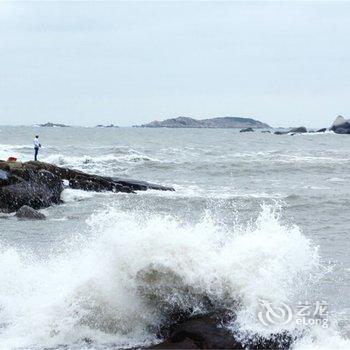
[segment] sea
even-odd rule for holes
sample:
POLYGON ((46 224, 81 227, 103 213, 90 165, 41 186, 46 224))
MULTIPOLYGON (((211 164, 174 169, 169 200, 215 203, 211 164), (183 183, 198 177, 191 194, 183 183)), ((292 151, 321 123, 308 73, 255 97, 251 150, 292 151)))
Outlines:
POLYGON ((0 349, 124 349, 144 347, 161 342, 159 331, 173 312, 186 312, 196 315, 223 308, 233 311, 232 322, 222 325, 244 340, 256 334, 265 336, 285 330, 300 335, 293 345, 293 349, 350 349, 350 245, 349 241, 350 195, 350 136, 328 132, 297 135, 275 135, 261 132, 241 133, 233 129, 190 129, 104 128, 71 127, 67 128, 11 127, 1 126, 0 131, 0 159, 15 157, 20 161, 33 160, 33 138, 38 133, 42 145, 38 160, 95 174, 141 180, 174 187, 174 192, 151 190, 134 194, 87 192, 66 187, 61 195, 63 203, 41 210, 48 218, 43 221, 18 220, 13 214, 0 214, 0 349))

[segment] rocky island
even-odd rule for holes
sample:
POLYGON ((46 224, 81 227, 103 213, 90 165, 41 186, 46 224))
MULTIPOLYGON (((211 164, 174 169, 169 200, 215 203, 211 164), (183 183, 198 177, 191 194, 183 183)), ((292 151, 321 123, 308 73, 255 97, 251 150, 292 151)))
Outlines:
POLYGON ((267 124, 250 118, 232 117, 222 117, 207 119, 195 119, 187 117, 179 117, 158 121, 154 121, 147 124, 143 124, 135 127, 156 128, 235 128, 240 129, 247 128, 266 129, 271 127, 267 124))

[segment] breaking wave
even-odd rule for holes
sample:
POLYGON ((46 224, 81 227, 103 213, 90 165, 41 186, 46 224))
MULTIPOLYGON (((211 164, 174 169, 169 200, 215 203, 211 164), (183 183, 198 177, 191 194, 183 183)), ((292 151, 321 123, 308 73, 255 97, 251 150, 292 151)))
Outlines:
POLYGON ((317 249, 301 232, 298 227, 281 225, 277 208, 263 206, 259 218, 245 226, 228 227, 220 223, 207 211, 196 224, 187 224, 174 217, 155 215, 147 217, 141 212, 126 214, 113 207, 97 212, 88 219, 89 235, 79 236, 74 247, 69 242, 65 252, 41 260, 12 248, 0 247, 0 341, 2 349, 29 348, 38 346, 57 347, 65 343, 70 349, 82 347, 86 341, 93 344, 95 349, 102 349, 106 344, 124 348, 149 344, 157 342, 157 330, 167 319, 171 313, 181 311, 198 313, 221 307, 237 308, 237 300, 241 306, 238 312, 237 323, 240 329, 260 331, 256 315, 259 298, 266 298, 274 302, 292 302, 313 282, 317 282, 322 269, 317 249))

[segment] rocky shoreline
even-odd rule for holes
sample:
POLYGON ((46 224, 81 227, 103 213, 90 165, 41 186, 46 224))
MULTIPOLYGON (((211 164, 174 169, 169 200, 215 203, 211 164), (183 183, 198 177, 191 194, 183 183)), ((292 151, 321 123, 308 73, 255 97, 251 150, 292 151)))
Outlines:
POLYGON ((172 187, 161 186, 142 181, 108 177, 88 174, 77 170, 59 167, 55 165, 47 163, 31 161, 23 163, 22 162, 0 161, 0 212, 10 213, 15 212, 24 206, 27 206, 34 209, 40 209, 48 207, 52 205, 61 203, 61 194, 64 188, 64 184, 73 189, 77 189, 100 192, 104 191, 115 192, 135 193, 135 191, 144 191, 150 189, 166 191, 175 191, 172 187))

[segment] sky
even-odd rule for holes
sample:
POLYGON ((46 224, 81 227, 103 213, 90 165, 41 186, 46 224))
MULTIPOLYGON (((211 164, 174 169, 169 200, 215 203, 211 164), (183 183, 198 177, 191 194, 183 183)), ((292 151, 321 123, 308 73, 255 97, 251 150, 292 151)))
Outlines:
POLYGON ((328 127, 339 113, 350 119, 350 2, 280 1, 209 2, 191 1, 136 2, 98 1, 12 1, 0 0, 0 125, 44 123, 48 121, 87 126, 113 123, 122 127, 180 116, 186 116, 200 119, 224 116, 251 117, 276 126, 328 127))

